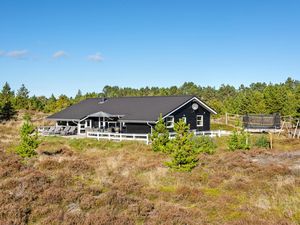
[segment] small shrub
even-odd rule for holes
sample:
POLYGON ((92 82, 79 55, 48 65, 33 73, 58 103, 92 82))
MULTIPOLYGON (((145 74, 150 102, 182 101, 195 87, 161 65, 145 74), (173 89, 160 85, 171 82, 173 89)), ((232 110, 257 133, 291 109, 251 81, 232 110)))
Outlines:
POLYGON ((23 119, 25 119, 25 121, 22 126, 20 131, 21 141, 19 145, 18 147, 17 145, 16 152, 17 154, 24 158, 29 158, 37 154, 35 150, 38 146, 39 145, 38 136, 35 128, 28 117, 27 116, 23 119))
POLYGON ((161 114, 156 125, 150 137, 150 139, 152 143, 152 147, 153 151, 158 152, 168 152, 169 134, 168 130, 165 125, 165 124, 161 114))
POLYGON ((235 131, 230 135, 228 145, 229 150, 233 151, 236 150, 243 150, 250 149, 249 140, 249 136, 247 132, 242 131, 239 133, 236 131, 235 131))
POLYGON ((192 139, 194 134, 189 132, 189 125, 186 124, 183 119, 181 119, 176 123, 174 125, 174 130, 176 134, 175 138, 169 143, 171 143, 170 148, 172 160, 171 161, 166 163, 167 166, 176 170, 181 171, 190 171, 196 166, 198 161, 197 157, 197 153, 195 150, 192 139))
POLYGON ((195 137, 192 139, 194 146, 195 152, 200 153, 204 153, 211 154, 215 153, 215 151, 217 146, 215 142, 210 137, 206 136, 197 136, 199 137, 195 137))
POLYGON ((262 135, 256 140, 255 145, 256 147, 263 148, 269 148, 270 144, 270 143, 267 137, 265 136, 267 135, 262 135))

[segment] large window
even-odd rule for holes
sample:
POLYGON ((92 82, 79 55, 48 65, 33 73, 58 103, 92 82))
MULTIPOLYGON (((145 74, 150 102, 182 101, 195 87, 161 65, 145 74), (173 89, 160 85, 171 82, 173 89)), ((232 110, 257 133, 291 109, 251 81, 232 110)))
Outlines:
POLYGON ((166 127, 169 128, 173 128, 174 126, 174 117, 173 116, 170 116, 166 117, 166 127))
POLYGON ((203 125, 203 115, 197 115, 196 117, 197 127, 202 127, 203 125))

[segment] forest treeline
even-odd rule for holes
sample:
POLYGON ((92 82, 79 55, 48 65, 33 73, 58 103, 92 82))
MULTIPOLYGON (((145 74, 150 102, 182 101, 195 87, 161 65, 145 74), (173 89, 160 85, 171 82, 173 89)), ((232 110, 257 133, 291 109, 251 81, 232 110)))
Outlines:
POLYGON ((7 82, 3 85, 0 95, 0 119, 6 119, 17 111, 22 109, 40 111, 47 113, 52 113, 60 110, 87 98, 96 97, 111 97, 134 96, 158 96, 181 95, 195 95, 208 104, 213 108, 221 115, 227 112, 236 114, 259 113, 279 113, 282 115, 300 116, 300 81, 289 78, 284 82, 276 84, 259 82, 250 84, 249 86, 241 85, 238 89, 231 85, 222 85, 218 88, 209 86, 203 87, 192 82, 185 82, 182 86, 160 87, 152 87, 136 88, 112 86, 106 85, 100 93, 93 92, 83 94, 79 89, 77 95, 72 97, 63 94, 59 96, 50 95, 50 97, 30 95, 30 91, 23 85, 16 91, 12 90, 10 86, 7 82))

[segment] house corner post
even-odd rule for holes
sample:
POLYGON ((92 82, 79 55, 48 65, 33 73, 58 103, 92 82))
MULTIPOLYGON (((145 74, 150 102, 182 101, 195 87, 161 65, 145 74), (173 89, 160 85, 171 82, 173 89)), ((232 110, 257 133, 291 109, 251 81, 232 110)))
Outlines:
POLYGON ((77 134, 80 135, 80 120, 77 125, 77 134))

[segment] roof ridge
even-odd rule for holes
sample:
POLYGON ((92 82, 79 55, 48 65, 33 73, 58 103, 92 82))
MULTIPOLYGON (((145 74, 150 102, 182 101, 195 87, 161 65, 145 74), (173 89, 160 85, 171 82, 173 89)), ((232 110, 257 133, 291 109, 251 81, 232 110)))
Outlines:
POLYGON ((85 98, 88 99, 100 99, 105 98, 110 99, 125 98, 148 98, 163 97, 195 97, 195 95, 170 95, 166 96, 162 95, 157 96, 153 95, 155 96, 128 96, 112 97, 97 97, 85 98))

